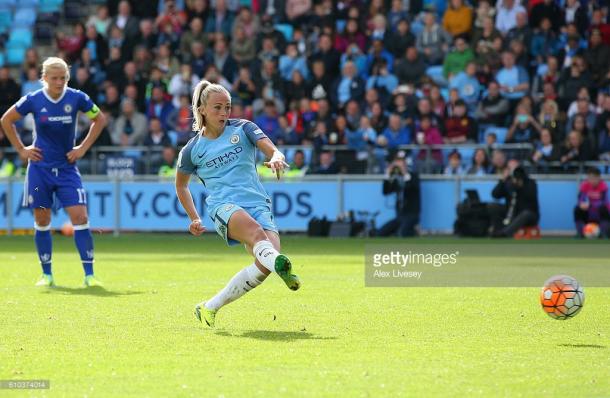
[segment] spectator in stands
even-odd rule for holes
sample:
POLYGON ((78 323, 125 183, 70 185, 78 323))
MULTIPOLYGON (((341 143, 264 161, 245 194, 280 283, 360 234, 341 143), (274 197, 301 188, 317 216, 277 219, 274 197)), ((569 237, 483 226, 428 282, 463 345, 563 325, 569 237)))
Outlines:
POLYGON ((425 56, 429 65, 439 65, 443 63, 444 56, 448 52, 450 44, 452 40, 451 35, 436 23, 436 18, 434 12, 426 12, 424 19, 424 28, 417 36, 416 44, 418 52, 419 52, 425 56))
POLYGON ((192 72, 191 66, 188 64, 182 64, 180 67, 180 72, 173 75, 169 83, 168 92, 173 97, 172 104, 177 109, 180 105, 182 96, 186 96, 189 97, 197 83, 199 82, 200 78, 192 72))
POLYGON ((559 49, 560 43, 556 32, 552 30, 551 21, 547 18, 543 18, 540 22, 540 24, 534 33, 529 47, 532 57, 540 64, 549 56, 557 55, 559 49))
POLYGON ((534 143, 538 138, 541 127, 529 112, 526 106, 522 105, 517 107, 515 118, 514 116, 513 122, 507 133, 506 139, 506 143, 534 143))
POLYGON ((231 35, 231 31, 234 19, 234 14, 228 10, 225 0, 216 0, 216 6, 209 15, 205 27, 205 32, 208 33, 208 37, 216 33, 220 33, 226 37, 231 35))
POLYGON ((29 68, 35 68, 37 71, 40 67, 41 61, 38 54, 37 49, 33 47, 26 50, 25 54, 25 58, 21 67, 21 72, 20 74, 22 79, 27 79, 27 72, 29 68))
POLYGON ((86 24, 88 26, 93 26, 99 35, 100 35, 104 38, 106 38, 108 34, 110 23, 111 25, 111 19, 109 16, 108 8, 106 4, 102 4, 98 6, 95 15, 90 16, 86 24))
POLYGON ((309 73, 305 57, 299 53, 295 42, 291 42, 287 44, 284 55, 280 56, 279 61, 279 72, 281 77, 287 81, 291 80, 294 71, 298 71, 307 80, 309 73))
POLYGON ((244 28, 240 26, 236 26, 233 30, 233 36, 231 41, 230 48, 231 55, 235 60, 239 64, 248 64, 253 61, 256 56, 256 50, 255 43, 252 37, 248 37, 244 28))
POLYGON ((530 26, 538 26, 542 20, 546 18, 552 22, 552 28, 555 32, 559 32, 559 28, 564 22, 564 17, 562 11, 559 6, 555 4, 554 0, 543 0, 532 7, 530 17, 530 26))
POLYGON ((173 135, 172 141, 178 145, 182 145, 186 144, 193 134, 192 129, 192 113, 190 101, 190 96, 184 93, 180 98, 178 106, 174 108, 173 112, 169 115, 168 126, 169 130, 168 134, 171 139, 173 135))
POLYGON ((150 100, 147 101, 146 108, 146 116, 149 118, 155 117, 162 121, 162 126, 165 131, 168 127, 169 116, 172 112, 173 108, 172 104, 170 100, 166 99, 165 94, 162 87, 158 85, 152 87, 152 92, 150 100))
POLYGON ((568 134, 562 150, 562 154, 559 160, 563 163, 574 162, 580 162, 592 160, 593 156, 590 149, 590 144, 585 139, 580 132, 574 130, 568 134))
POLYGON ((540 135, 540 141, 536 143, 536 148, 532 156, 532 162, 536 165, 541 167, 541 171, 546 172, 550 170, 548 163, 559 161, 560 157, 560 146, 554 143, 553 140, 551 130, 547 128, 542 128, 540 135))
POLYGON ((166 99, 170 96, 165 96, 168 91, 169 82, 165 74, 157 65, 152 67, 150 75, 145 90, 145 100, 150 101, 152 97, 154 88, 160 88, 163 94, 163 99, 166 99))
POLYGON ((347 144, 347 137, 353 132, 349 130, 345 116, 343 114, 339 114, 335 119, 334 129, 330 132, 329 137, 329 145, 343 145, 347 144))
POLYGON ((469 6, 465 5, 463 0, 449 0, 449 7, 447 8, 443 17, 443 28, 454 37, 465 35, 469 35, 473 24, 473 10, 469 6))
POLYGON ((313 75, 308 83, 307 96, 315 100, 326 99, 330 97, 330 92, 332 84, 332 79, 330 74, 326 73, 325 64, 320 58, 312 63, 312 75, 313 75))
POLYGON ((606 238, 610 233, 610 213, 609 215, 610 203, 608 197, 608 189, 607 185, 601 178, 601 174, 598 168, 592 167, 587 170, 587 179, 580 186, 578 197, 578 203, 574 210, 574 219, 578 237, 583 238, 583 229, 586 223, 594 222, 599 224, 601 236, 606 238))
POLYGON ((501 34, 505 35, 513 28, 517 26, 517 15, 521 13, 527 15, 526 9, 522 6, 515 0, 499 0, 497 7, 496 23, 496 27, 501 34))
POLYGON ((462 158, 461 154, 457 150, 453 150, 448 156, 448 163, 444 171, 444 175, 451 176, 459 176, 465 174, 465 170, 462 164, 462 158))
POLYGON ((504 208, 500 206, 494 206, 490 207, 490 212, 492 220, 492 237, 512 237, 520 228, 537 225, 540 217, 539 211, 537 185, 535 181, 530 179, 523 167, 517 166, 509 176, 498 182, 492 192, 492 196, 496 199, 504 199, 506 204, 504 208))
POLYGON ((479 103, 476 113, 479 123, 486 126, 495 126, 499 127, 504 126, 510 106, 508 100, 500 95, 500 86, 495 80, 489 83, 487 94, 479 103))
POLYGON ((445 58, 443 64, 443 77, 448 80, 459 73, 465 70, 467 64, 474 60, 474 54, 463 37, 456 37, 454 43, 454 48, 445 58))
MULTIPOLYGON (((509 51, 505 51, 502 55, 502 61, 503 67, 497 72, 496 79, 500 86, 500 92, 502 96, 506 98, 515 105, 522 98, 526 95, 529 88, 529 78, 527 72, 524 68, 515 65, 515 55, 509 51)), ((502 0, 505 2, 514 0, 502 0)))
POLYGON ((164 3, 165 8, 164 8, 163 12, 158 15, 155 21, 155 26, 159 32, 166 31, 167 26, 174 32, 180 34, 182 31, 188 20, 186 12, 178 9, 174 0, 165 0, 164 3))
POLYGON ((260 115, 254 119, 254 123, 259 126, 264 133, 276 144, 282 144, 284 140, 281 134, 280 130, 279 121, 279 117, 276 105, 273 100, 266 100, 264 104, 264 112, 260 115))
POLYGON ((157 54, 155 58, 154 66, 163 72, 164 76, 173 76, 180 72, 180 64, 177 58, 173 55, 171 47, 168 43, 158 44, 157 50, 157 54))
POLYGON ((253 102, 255 98, 256 94, 256 86, 251 76, 250 68, 246 65, 242 65, 239 69, 238 75, 233 84, 231 92, 241 100, 242 104, 246 106, 250 106, 253 102))
POLYGON ((402 145, 406 145, 410 144, 411 140, 411 132, 409 127, 404 125, 404 123, 400 116, 394 113, 392 113, 389 118, 388 127, 383 131, 383 135, 387 141, 387 145, 388 149, 395 149, 402 145))
POLYGON ((206 48, 207 46, 207 35, 203 32, 204 27, 204 23, 201 18, 195 17, 189 23, 189 29, 183 32, 180 37, 180 42, 179 46, 180 52, 183 56, 189 53, 191 49, 192 43, 197 42, 202 42, 206 48))
POLYGON ((467 174, 477 176, 483 176, 489 174, 490 168, 489 164, 489 160, 487 156, 487 152, 482 148, 477 148, 472 159, 472 166, 468 169, 467 174))
MULTIPOLYGON (((432 125, 430 117, 425 116, 420 119, 418 129, 416 135, 416 143, 419 145, 439 145, 443 144, 443 139, 439 129, 432 125)), ((425 149, 421 148, 417 155, 417 170, 428 169, 432 171, 442 170, 442 153, 440 149, 425 149)))
MULTIPOLYGON (((573 129, 575 125, 575 118, 581 118, 586 126, 586 132, 592 132, 596 125, 596 121, 597 115, 594 106, 590 103, 588 94, 586 94, 586 89, 584 94, 579 94, 576 104, 574 112, 571 116, 569 110, 568 113, 569 118, 567 122, 567 126, 571 129, 573 129)), ((589 136, 583 130, 584 137, 589 136)), ((566 131, 567 134, 570 131, 566 131)))
POLYGON ((469 61, 464 71, 460 72, 450 80, 449 89, 458 89, 459 96, 468 106, 469 113, 474 114, 475 111, 479 102, 481 90, 481 86, 476 76, 476 63, 473 61, 469 61))
POLYGON ((75 77, 69 81, 69 86, 75 89, 82 91, 88 95, 92 100, 96 100, 98 95, 98 90, 96 85, 93 81, 89 74, 88 69, 83 67, 79 67, 76 72, 75 77))
POLYGON ((16 167, 14 163, 8 158, 5 155, 4 149, 0 149, 0 178, 4 178, 12 176, 15 172, 16 171, 16 167))
POLYGON ((135 38, 138 33, 139 29, 139 22, 137 18, 131 15, 131 7, 128 1, 124 0, 119 3, 118 8, 118 15, 112 19, 110 26, 112 31, 112 27, 118 27, 123 34, 126 39, 131 40, 135 38))
POLYGON ((598 149, 599 159, 606 162, 610 161, 610 118, 606 118, 605 124, 604 128, 600 130, 598 137, 598 149))
POLYGON ((562 140, 564 136, 564 124, 561 117, 557 103, 554 100, 548 99, 541 104, 540 111, 538 118, 538 122, 542 128, 548 129, 552 137, 552 142, 556 143, 562 140))
POLYGON ((170 145, 163 147, 162 154, 162 162, 158 170, 157 175, 163 178, 174 178, 176 173, 176 151, 174 147, 170 145))
MULTIPOLYGON (((21 89, 21 96, 24 96, 37 90, 43 87, 42 83, 39 78, 37 69, 32 67, 28 69, 27 74, 27 80, 23 82, 21 89)), ((95 100, 95 97, 92 98, 95 100)))
POLYGON ((417 115, 416 119, 420 121, 423 117, 427 116, 430 118, 432 126, 437 127, 442 134, 445 129, 445 123, 443 119, 437 114, 433 111, 432 106, 430 99, 425 97, 418 100, 417 106, 417 115))
POLYGON ((349 61, 345 63, 342 71, 342 75, 335 81, 331 90, 331 102, 335 104, 341 109, 350 99, 354 99, 360 101, 363 99, 365 90, 365 82, 357 75, 355 66, 353 62, 349 61))
POLYGON ((593 29, 589 38, 590 42, 588 49, 586 50, 585 57, 592 78, 595 83, 599 85, 602 84, 603 80, 608 72, 610 65, 610 47, 602 41, 602 35, 599 29, 593 29))
POLYGON ((523 43, 531 43, 533 32, 529 25, 528 16, 526 11, 516 13, 515 22, 517 24, 506 33, 506 39, 509 43, 514 40, 517 40, 523 43))
MULTIPOLYGON (((475 30, 472 40, 472 46, 478 55, 483 52, 488 52, 493 50, 494 44, 493 44, 497 39, 501 39, 501 35, 495 28, 494 21, 492 17, 485 17, 482 22, 481 28, 475 30)), ((484 2, 479 4, 484 4, 484 2)))
POLYGON ((591 13, 591 20, 589 26, 589 33, 596 29, 600 31, 602 38, 602 40, 605 44, 610 45, 610 25, 607 21, 607 19, 604 15, 604 11, 600 8, 595 8, 591 13))
POLYGON ((129 99, 124 99, 121 104, 121 115, 115 120, 111 136, 112 141, 115 145, 126 146, 142 145, 146 137, 148 123, 146 117, 141 113, 137 111, 134 102, 129 99))
POLYGON ((421 193, 420 182, 418 174, 409 170, 406 165, 403 153, 399 153, 386 170, 382 190, 384 195, 396 194, 396 214, 395 218, 389 221, 380 228, 371 232, 373 236, 379 236, 383 237, 397 235, 403 237, 410 237, 416 235, 416 227, 419 223, 421 208, 421 193))
POLYGON ((202 21, 206 22, 209 15, 208 0, 194 0, 187 3, 187 17, 189 24, 196 18, 198 18, 202 21))
POLYGON ((490 173, 495 174, 499 176, 506 177, 507 163, 506 154, 500 149, 494 149, 492 153, 491 160, 491 169, 490 173))
POLYGON ((119 92, 116 85, 107 82, 104 92, 102 105, 106 111, 105 113, 109 113, 112 117, 116 118, 119 114, 121 109, 121 100, 119 92))
POLYGON ((121 57, 121 53, 120 48, 116 47, 110 47, 110 59, 105 62, 106 80, 121 83, 121 79, 123 79, 124 60, 121 57))
POLYGON ((61 31, 56 33, 56 42, 57 48, 61 51, 65 52, 67 57, 67 61, 72 62, 77 59, 81 51, 84 46, 87 39, 85 33, 85 26, 80 22, 74 25, 72 35, 66 35, 61 31))
POLYGON ((465 102, 460 99, 455 104, 453 116, 447 118, 445 122, 445 129, 444 142, 448 144, 457 144, 464 143, 468 141, 473 142, 477 142, 478 128, 476 122, 473 118, 467 115, 467 106, 465 102))
POLYGON ((227 43, 226 38, 218 34, 214 43, 214 49, 212 53, 212 61, 223 76, 230 82, 234 80, 237 74, 238 65, 231 55, 227 43))
POLYGON ((569 68, 565 68, 562 70, 560 78, 558 82, 558 91, 560 99, 560 106, 564 109, 568 107, 571 103, 577 99, 579 90, 583 87, 589 87, 591 83, 588 73, 586 69, 586 65, 582 57, 577 55, 572 58, 572 63, 569 68))
MULTIPOLYGON (((96 28, 92 25, 88 25, 86 28, 84 46, 83 51, 87 50, 87 63, 95 62, 100 63, 104 61, 108 58, 108 46, 106 41, 104 37, 97 32, 96 28)), ((79 59, 83 60, 83 56, 81 52, 79 59)))
POLYGON ((373 67, 372 72, 366 83, 366 89, 376 88, 383 100, 388 99, 398 86, 398 80, 396 76, 389 72, 387 62, 385 59, 380 59, 373 67))
POLYGON ((416 47, 411 46, 406 49, 404 57, 398 58, 394 70, 400 84, 408 84, 413 86, 419 84, 426 71, 426 65, 424 59, 418 52, 416 47))
POLYGON ((162 146, 170 146, 172 145, 171 141, 165 131, 163 130, 161 121, 157 117, 152 117, 149 121, 148 135, 146 137, 143 143, 143 145, 151 147, 152 145, 157 147, 162 146))
POLYGON ((311 171, 311 174, 338 174, 338 169, 334 161, 334 156, 332 152, 328 151, 322 151, 319 156, 319 162, 317 166, 311 171))
POLYGON ((129 40, 129 44, 130 48, 134 46, 141 46, 146 47, 149 51, 153 51, 159 43, 159 34, 155 31, 155 27, 154 22, 150 19, 144 19, 139 22, 139 30, 135 37, 131 40, 129 40))

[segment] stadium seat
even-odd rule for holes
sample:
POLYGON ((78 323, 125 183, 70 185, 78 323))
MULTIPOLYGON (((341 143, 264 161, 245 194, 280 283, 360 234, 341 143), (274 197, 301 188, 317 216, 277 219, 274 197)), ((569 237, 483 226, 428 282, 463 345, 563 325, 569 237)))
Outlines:
POLYGON ((0 0, 0 8, 7 9, 9 9, 15 6, 17 2, 17 0, 0 0))
POLYGON ((293 33, 293 29, 292 25, 288 24, 275 24, 274 27, 276 30, 282 33, 287 41, 291 41, 292 39, 293 33))
POLYGON ((3 67, 5 64, 5 55, 4 53, 0 53, 0 67, 3 67))
POLYGON ((6 61, 8 65, 21 65, 25 59, 25 55, 27 48, 21 45, 8 45, 6 53, 6 61))
POLYGON ((13 46, 31 47, 33 40, 32 33, 29 29, 25 28, 14 28, 10 33, 9 38, 7 46, 15 45, 13 46))
POLYGON ((38 6, 39 2, 38 0, 19 0, 16 5, 17 9, 24 8, 34 8, 38 6))
POLYGON ((497 138, 497 143, 501 144, 505 143, 506 137, 508 130, 507 128, 493 126, 486 129, 485 134, 485 138, 488 134, 493 133, 495 133, 497 138))
POLYGON ((69 21, 76 22, 80 21, 85 15, 87 9, 86 2, 78 0, 68 0, 64 2, 64 18, 69 21))
POLYGON ((12 22, 12 13, 10 9, 0 9, 0 31, 3 32, 5 31, 11 26, 12 22))
POLYGON ((48 43, 53 39, 54 25, 49 23, 38 23, 37 21, 35 28, 35 35, 36 41, 48 43))
POLYGON ((39 16, 40 18, 40 14, 57 13, 61 12, 61 8, 63 5, 63 0, 41 0, 38 8, 39 12, 39 16))
POLYGON ((476 148, 470 147, 466 147, 464 148, 458 148, 458 152, 461 154, 462 158, 462 164, 465 168, 469 168, 472 164, 472 159, 473 159, 476 148))
POLYGON ((36 17, 36 9, 28 7, 29 8, 21 8, 16 10, 14 15, 13 24, 14 27, 31 27, 35 23, 36 17))

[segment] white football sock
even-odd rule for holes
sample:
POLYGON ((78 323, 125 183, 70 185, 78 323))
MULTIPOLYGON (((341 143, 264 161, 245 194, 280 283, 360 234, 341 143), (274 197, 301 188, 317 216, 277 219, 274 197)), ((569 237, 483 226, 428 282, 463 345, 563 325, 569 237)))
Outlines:
POLYGON ((224 288, 211 299, 206 302, 205 308, 212 310, 217 310, 241 297, 246 293, 262 283, 265 279, 266 275, 262 273, 254 263, 253 263, 238 272, 229 282, 224 288))
POLYGON ((263 240, 256 243, 253 247, 253 253, 258 261, 266 268, 271 272, 275 272, 275 259, 280 253, 274 248, 272 243, 268 240, 263 240))

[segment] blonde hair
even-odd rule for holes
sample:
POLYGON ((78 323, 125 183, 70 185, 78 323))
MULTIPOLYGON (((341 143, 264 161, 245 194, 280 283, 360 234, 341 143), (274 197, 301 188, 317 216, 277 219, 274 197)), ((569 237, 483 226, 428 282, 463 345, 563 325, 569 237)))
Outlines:
POLYGON ((193 125, 193 131, 199 131, 206 125, 205 117, 200 110, 200 106, 205 106, 211 93, 221 93, 226 95, 230 99, 231 97, 227 89, 221 85, 212 83, 206 80, 203 80, 198 83, 193 92, 192 105, 192 110, 194 118, 193 125))
POLYGON ((42 73, 41 80, 43 84, 46 88, 46 83, 43 78, 49 73, 51 69, 63 69, 66 74, 66 83, 70 78, 70 71, 67 63, 63 59, 56 57, 49 57, 43 62, 42 67, 42 73))

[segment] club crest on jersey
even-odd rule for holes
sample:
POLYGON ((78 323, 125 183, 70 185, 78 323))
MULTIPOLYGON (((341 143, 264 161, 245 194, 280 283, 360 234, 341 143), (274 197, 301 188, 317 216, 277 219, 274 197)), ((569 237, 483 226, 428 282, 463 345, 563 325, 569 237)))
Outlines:
POLYGON ((239 143, 240 139, 239 135, 235 134, 233 134, 230 138, 230 142, 233 144, 235 144, 239 143))
POLYGON ((66 104, 64 107, 64 112, 67 113, 71 113, 72 109, 72 106, 70 104, 66 104))

